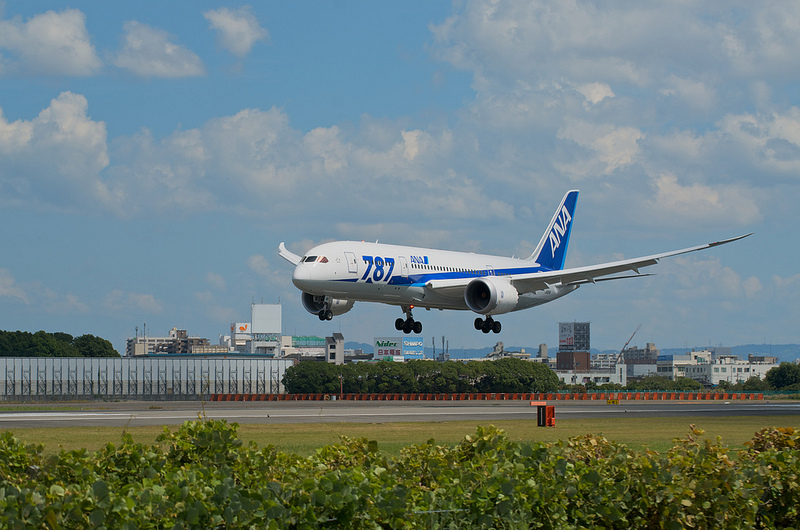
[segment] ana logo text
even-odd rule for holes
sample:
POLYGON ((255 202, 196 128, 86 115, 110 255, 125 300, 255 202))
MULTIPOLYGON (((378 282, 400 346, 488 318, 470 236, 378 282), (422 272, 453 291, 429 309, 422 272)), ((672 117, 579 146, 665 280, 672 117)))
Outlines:
POLYGON ((427 264, 429 263, 428 258, 428 256, 415 256, 411 255, 410 258, 411 263, 418 264, 427 264))
POLYGON ((555 220, 553 228, 550 233, 549 239, 551 247, 552 257, 554 257, 556 250, 560 245, 561 239, 566 233, 568 223, 571 221, 571 217, 565 205, 564 205, 559 215, 555 220))

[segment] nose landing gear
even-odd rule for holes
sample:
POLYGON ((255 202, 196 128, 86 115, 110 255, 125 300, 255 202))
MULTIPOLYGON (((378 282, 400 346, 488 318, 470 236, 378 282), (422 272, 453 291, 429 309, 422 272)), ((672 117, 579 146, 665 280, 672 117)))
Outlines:
POLYGON ((493 320, 491 316, 487 316, 484 320, 479 317, 475 319, 474 324, 475 329, 487 334, 493 332, 496 334, 500 333, 502 328, 501 323, 493 320))
POLYGON ((396 330, 400 331, 402 330, 405 334, 409 334, 412 332, 419 335, 422 331, 422 323, 414 320, 411 310, 411 307, 405 307, 404 305, 403 309, 406 315, 406 319, 398 318, 395 322, 395 326, 396 330))

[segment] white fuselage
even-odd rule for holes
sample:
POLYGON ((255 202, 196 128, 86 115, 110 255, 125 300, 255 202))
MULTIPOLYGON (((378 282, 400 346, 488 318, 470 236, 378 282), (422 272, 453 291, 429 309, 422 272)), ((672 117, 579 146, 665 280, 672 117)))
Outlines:
MULTIPOLYGON (((444 309, 469 310, 461 288, 450 292, 446 289, 431 289, 425 286, 432 281, 452 281, 461 283, 476 278, 494 277, 499 278, 511 275, 536 272, 543 270, 536 263, 526 260, 497 256, 363 242, 339 241, 320 245, 309 250, 295 269, 292 281, 301 291, 313 295, 353 301, 379 302, 394 305, 444 309)), ((549 289, 520 295, 514 311, 545 303, 573 291, 577 286, 559 289, 555 286, 549 289)))

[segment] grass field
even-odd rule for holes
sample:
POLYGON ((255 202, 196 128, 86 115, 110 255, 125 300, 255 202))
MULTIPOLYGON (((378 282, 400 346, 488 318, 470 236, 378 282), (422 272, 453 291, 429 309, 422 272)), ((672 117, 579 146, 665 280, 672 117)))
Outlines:
MULTIPOLYGON (((506 431, 512 440, 550 442, 587 434, 598 434, 634 449, 646 448, 661 452, 672 447, 674 438, 685 438, 692 423, 705 431, 708 438, 715 439, 718 435, 731 450, 743 450, 745 442, 750 440, 756 432, 766 427, 800 427, 800 416, 749 417, 697 418, 616 418, 612 421, 605 419, 558 419, 555 428, 536 427, 536 420, 481 422, 469 421, 447 422, 388 423, 363 424, 357 423, 291 424, 241 424, 238 430, 239 437, 246 444, 253 440, 259 447, 271 444, 286 452, 308 455, 320 447, 337 442, 342 435, 354 438, 366 438, 377 441, 379 449, 390 454, 398 454, 401 448, 434 439, 437 444, 448 445, 459 443, 466 435, 474 433, 477 426, 491 424, 506 431)), ((123 432, 130 432, 136 442, 153 445, 164 427, 147 427, 94 427, 13 429, 13 435, 26 442, 44 444, 46 453, 57 453, 61 450, 85 449, 94 451, 109 443, 119 444, 123 432)), ((173 432, 178 427, 169 427, 173 432)))

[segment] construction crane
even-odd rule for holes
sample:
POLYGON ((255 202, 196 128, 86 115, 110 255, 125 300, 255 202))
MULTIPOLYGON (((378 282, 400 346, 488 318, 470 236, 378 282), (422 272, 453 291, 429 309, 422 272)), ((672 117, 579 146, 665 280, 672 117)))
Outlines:
POLYGON ((641 324, 639 324, 623 347, 622 348, 616 360, 615 365, 620 363, 623 357, 623 353, 634 337, 636 333, 637 333, 641 326, 641 324))

